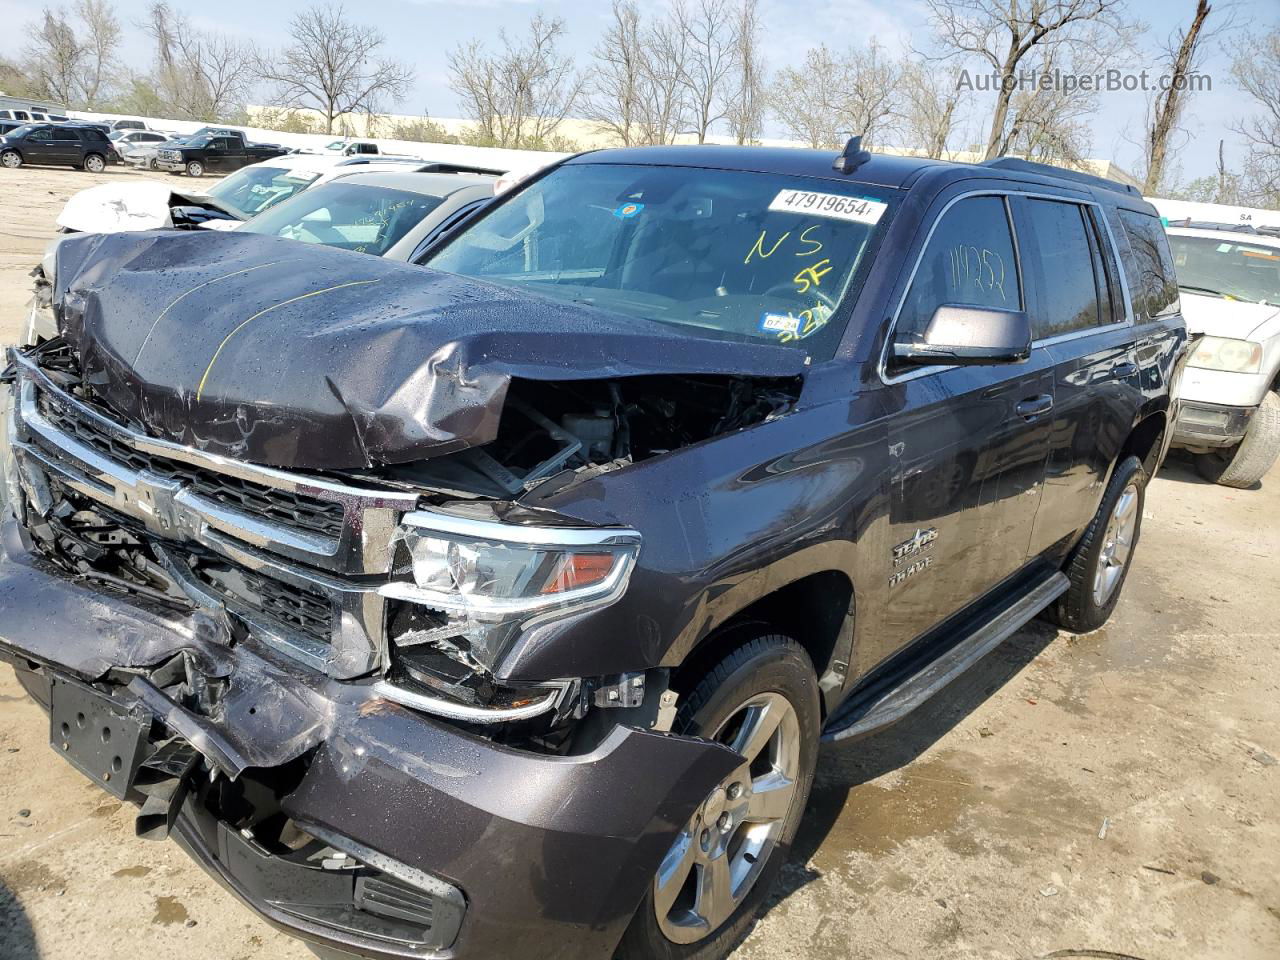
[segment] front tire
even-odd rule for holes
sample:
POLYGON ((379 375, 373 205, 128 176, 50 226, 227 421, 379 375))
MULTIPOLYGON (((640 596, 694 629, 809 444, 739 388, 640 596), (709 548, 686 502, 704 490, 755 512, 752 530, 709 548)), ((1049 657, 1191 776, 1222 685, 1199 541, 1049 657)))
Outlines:
POLYGON ((188 176, 195 178, 203 177, 204 172, 204 168, 202 163, 198 161, 191 161, 186 164, 186 172, 188 176))
POLYGON ((1044 611, 1045 619, 1070 632, 1083 633, 1098 629, 1108 620, 1119 599, 1140 535, 1147 479, 1143 466, 1137 457, 1129 456, 1117 464, 1097 512, 1063 568, 1070 581, 1069 589, 1044 611))
POLYGON ((0 152, 0 164, 6 168, 11 169, 16 169, 22 166, 23 160, 18 151, 11 149, 0 152))
POLYGON ((1273 391, 1268 391, 1255 414, 1244 437, 1237 446, 1194 456, 1197 470, 1204 479, 1218 484, 1236 488, 1251 487, 1265 476, 1280 455, 1280 395, 1273 391))
POLYGON ((787 858, 812 785, 820 732, 820 711, 816 674, 808 656, 795 640, 760 626, 741 627, 738 646, 701 678, 681 708, 673 729, 679 733, 716 739, 742 753, 746 761, 702 803, 669 850, 619 946, 616 960, 718 960, 728 955, 749 930, 787 858))

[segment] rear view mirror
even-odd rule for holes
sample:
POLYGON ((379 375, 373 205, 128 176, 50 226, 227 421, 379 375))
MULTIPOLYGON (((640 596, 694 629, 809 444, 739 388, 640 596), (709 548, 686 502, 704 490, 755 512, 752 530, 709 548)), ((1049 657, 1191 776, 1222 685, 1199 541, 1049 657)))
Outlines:
POLYGON ((893 355, 900 362, 914 364, 976 365, 1023 362, 1029 358, 1032 339, 1029 320, 1024 312, 945 304, 938 307, 923 334, 893 343, 893 355))

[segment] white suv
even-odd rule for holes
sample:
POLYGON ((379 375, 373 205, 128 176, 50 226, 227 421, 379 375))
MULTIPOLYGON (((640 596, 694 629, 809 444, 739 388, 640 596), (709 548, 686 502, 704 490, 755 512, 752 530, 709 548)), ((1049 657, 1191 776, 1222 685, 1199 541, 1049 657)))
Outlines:
POLYGON ((1229 227, 1170 226, 1167 231, 1180 289, 1183 314, 1189 332, 1205 334, 1188 363, 1181 390, 1182 406, 1173 437, 1174 445, 1193 451, 1201 475, 1227 486, 1248 487, 1262 478, 1280 454, 1280 279, 1280 238, 1229 227))

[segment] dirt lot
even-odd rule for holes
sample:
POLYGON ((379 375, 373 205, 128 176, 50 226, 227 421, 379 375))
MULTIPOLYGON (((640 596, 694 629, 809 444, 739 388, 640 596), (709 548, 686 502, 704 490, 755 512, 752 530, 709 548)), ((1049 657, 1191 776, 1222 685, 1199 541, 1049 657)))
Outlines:
MULTIPOLYGON (((1141 546, 1117 615, 1103 631, 1075 638, 1033 623, 931 707, 873 741, 824 753, 808 820, 786 872, 784 892, 737 954, 741 958, 981 958, 1102 957, 1150 960, 1273 960, 1280 955, 1280 652, 1280 468, 1256 490, 1235 491, 1203 484, 1185 463, 1173 462, 1150 487, 1141 546)), ((134 839, 132 812, 88 784, 48 749, 45 719, 6 670, 0 678, 0 956, 10 960, 135 960, 137 956, 290 959, 311 955, 258 920, 171 846, 134 839)), ((0 172, 0 342, 14 338, 27 289, 26 273, 39 257, 62 201, 85 184, 134 174, 28 170, 0 172)))

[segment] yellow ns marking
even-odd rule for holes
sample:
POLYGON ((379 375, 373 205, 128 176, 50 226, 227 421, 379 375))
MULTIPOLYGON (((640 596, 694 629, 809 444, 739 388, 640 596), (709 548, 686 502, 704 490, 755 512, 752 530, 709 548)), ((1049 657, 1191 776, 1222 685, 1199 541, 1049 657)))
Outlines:
POLYGON ((171 309, 188 296, 209 285, 260 269, 288 262, 296 262, 292 260, 282 260, 269 262, 238 270, 232 273, 203 282, 181 294, 166 306, 156 318, 140 345, 133 362, 136 366, 144 349, 161 321, 171 309))
POLYGON ((197 389, 196 399, 200 400, 211 371, 219 356, 230 340, 241 330, 250 323, 267 313, 284 306, 326 293, 345 288, 361 285, 373 284, 380 281, 375 279, 349 282, 325 288, 291 298, 268 307, 254 314, 238 325, 224 338, 215 351, 201 379, 197 389))

